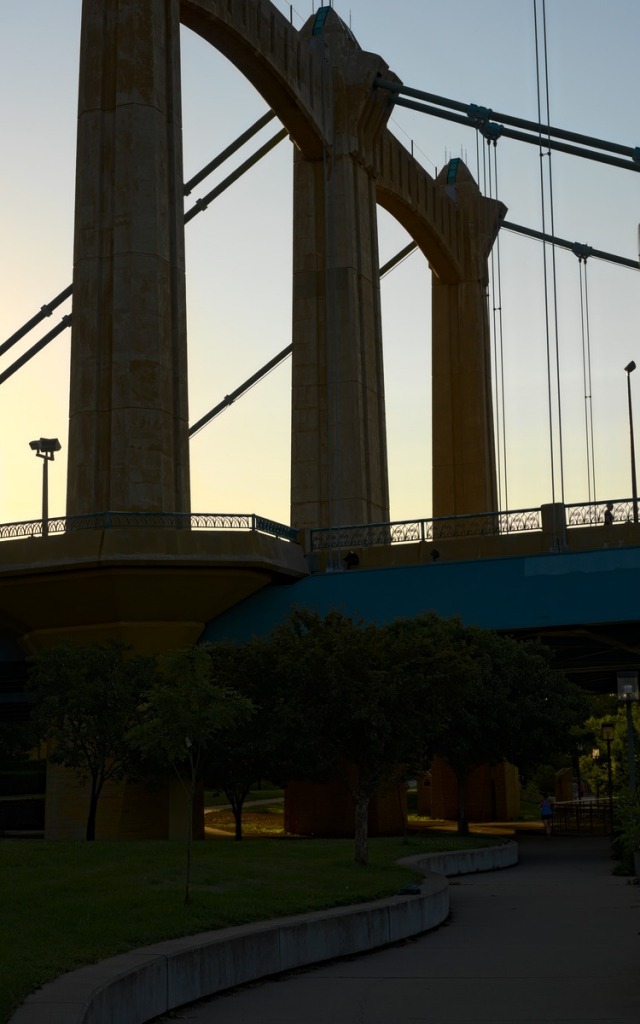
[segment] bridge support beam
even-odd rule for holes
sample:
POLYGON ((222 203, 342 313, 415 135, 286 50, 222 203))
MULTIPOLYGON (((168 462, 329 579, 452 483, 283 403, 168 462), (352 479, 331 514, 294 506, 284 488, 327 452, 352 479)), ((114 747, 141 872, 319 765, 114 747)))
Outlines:
POLYGON ((322 58, 316 106, 323 114, 326 147, 323 159, 308 159, 298 150, 294 167, 294 204, 291 523, 299 528, 388 521, 389 508, 374 160, 374 148, 390 114, 389 98, 372 87, 377 73, 388 73, 382 58, 363 52, 333 9, 327 16, 322 35, 313 36, 313 17, 303 31, 311 48, 321 48, 322 58))
POLYGON ((77 162, 67 515, 110 510, 185 512, 189 510, 188 415, 187 392, 179 38, 180 0, 84 0, 82 21, 77 162))
POLYGON ((491 362, 487 291, 488 281, 488 257, 507 209, 502 204, 483 198, 468 170, 460 161, 454 160, 438 175, 437 184, 466 213, 462 279, 454 283, 441 280, 434 273, 432 295, 433 517, 441 517, 488 512, 498 509, 491 374, 491 362))

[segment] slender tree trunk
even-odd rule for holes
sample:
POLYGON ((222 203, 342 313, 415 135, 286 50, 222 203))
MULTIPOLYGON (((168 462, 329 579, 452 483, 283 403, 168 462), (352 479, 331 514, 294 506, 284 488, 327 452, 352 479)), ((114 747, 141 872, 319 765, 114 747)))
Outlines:
POLYGON ((463 771, 457 775, 458 789, 458 826, 457 830, 459 835, 469 835, 469 829, 467 803, 467 789, 468 773, 463 771))
POLYGON ((368 865, 368 813, 370 797, 358 795, 355 799, 355 863, 362 865, 368 865))
POLYGON ((185 892, 184 901, 185 905, 189 904, 191 898, 190 893, 193 837, 193 822, 195 802, 196 782, 195 777, 192 776, 191 783, 189 790, 187 830, 186 876, 185 883, 185 892))
POLYGON ((98 780, 92 778, 89 808, 86 829, 86 841, 95 841, 96 831, 96 822, 98 802, 102 787, 102 783, 98 780))
POLYGON ((242 824, 242 818, 243 800, 232 799, 231 804, 234 817, 235 827, 235 841, 242 841, 243 837, 242 824))

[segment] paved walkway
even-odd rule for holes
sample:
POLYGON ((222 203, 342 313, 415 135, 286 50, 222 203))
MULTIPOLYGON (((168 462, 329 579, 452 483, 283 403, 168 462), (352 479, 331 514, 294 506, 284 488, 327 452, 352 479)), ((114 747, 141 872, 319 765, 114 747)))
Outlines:
POLYGON ((390 949, 288 975, 216 997, 162 1019, 200 1024, 486 1024, 640 1024, 640 887, 613 875, 607 838, 551 838, 531 834, 518 837, 521 863, 515 868, 451 880, 451 923, 418 939, 390 949))

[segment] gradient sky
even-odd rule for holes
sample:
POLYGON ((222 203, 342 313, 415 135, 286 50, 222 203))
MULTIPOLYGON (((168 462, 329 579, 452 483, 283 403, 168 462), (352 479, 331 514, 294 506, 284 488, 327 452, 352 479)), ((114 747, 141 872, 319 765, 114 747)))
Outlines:
MULTIPOLYGON (((80 0, 33 0, 18 4, 1 1, 0 13, 0 343, 71 282, 80 0)), ((186 228, 191 423, 199 418, 291 341, 291 145, 287 140, 186 228)), ((555 486, 551 484, 547 362, 542 245, 502 231, 500 253, 507 495, 510 509, 535 507, 563 493, 568 504, 589 500, 579 263, 573 254, 557 250, 558 307, 549 318, 558 325, 564 480, 559 479, 557 443, 555 486)), ((542 21, 543 0, 458 0, 454 5, 422 0, 338 0, 333 4, 365 49, 380 54, 407 86, 537 121, 535 10, 542 21)), ((546 0, 550 120, 553 125, 627 145, 639 146, 637 45, 640 38, 640 3, 630 0, 546 0)), ((199 512, 253 512, 289 522, 290 364, 288 360, 192 440, 192 509, 199 512)), ((382 289, 392 519, 419 518, 431 515, 430 274, 425 259, 416 253, 384 279, 382 289)), ((623 498, 631 493, 625 364, 640 360, 638 272, 591 259, 587 265, 596 499, 623 498)), ((67 331, 0 388, 0 522, 38 518, 41 507, 41 465, 28 449, 30 439, 57 435, 64 446, 50 470, 50 515, 64 514, 68 401, 69 336, 67 331)), ((636 260, 640 175, 556 153, 552 158, 555 235, 636 260)), ((185 177, 195 173, 267 110, 263 99, 217 51, 183 29, 183 105, 185 177)), ((396 107, 389 126, 433 174, 451 157, 461 156, 478 178, 475 130, 396 107)), ((498 193, 514 223, 541 229, 540 158, 537 148, 503 138, 497 147, 498 193)), ((379 220, 382 264, 407 243, 404 231, 381 210, 379 220)), ((185 201, 187 209, 278 128, 273 125, 185 201)), ((0 372, 71 310, 69 302, 0 360, 0 372)), ((298 0, 291 11, 298 29, 320 4, 298 0)), ((277 0, 274 4, 289 18, 291 5, 277 0)), ((557 406, 551 418, 558 438, 557 406)))

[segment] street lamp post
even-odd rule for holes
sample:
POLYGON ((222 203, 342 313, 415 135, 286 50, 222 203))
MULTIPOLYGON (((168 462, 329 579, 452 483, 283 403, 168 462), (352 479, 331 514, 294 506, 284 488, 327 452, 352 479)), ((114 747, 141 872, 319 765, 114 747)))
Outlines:
POLYGON ((609 824, 611 832, 613 828, 613 799, 612 776, 611 749, 611 743, 615 736, 615 724, 610 722, 604 722, 601 727, 601 738, 607 743, 607 761, 608 783, 609 824))
POLYGON ((40 438, 29 443, 30 447, 43 462, 42 506, 42 536, 48 535, 48 466, 49 462, 54 460, 55 453, 61 449, 60 441, 56 438, 40 438))
POLYGON ((638 500, 636 470, 635 450, 633 420, 630 378, 631 373, 635 370, 636 366, 635 362, 631 361, 625 368, 627 375, 628 409, 630 433, 631 478, 632 482, 633 517, 634 523, 638 523, 638 500))
POLYGON ((618 694, 618 701, 626 706, 628 755, 629 767, 629 786, 631 793, 635 796, 636 788, 635 755, 635 748, 632 709, 633 702, 637 702, 640 696, 638 684, 638 671, 617 672, 618 694))

